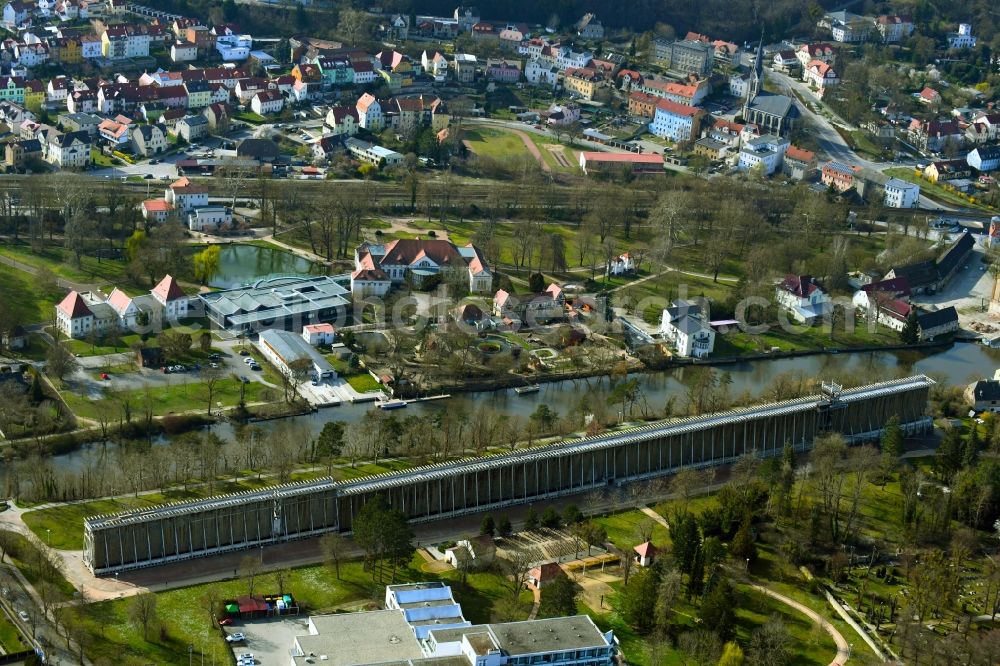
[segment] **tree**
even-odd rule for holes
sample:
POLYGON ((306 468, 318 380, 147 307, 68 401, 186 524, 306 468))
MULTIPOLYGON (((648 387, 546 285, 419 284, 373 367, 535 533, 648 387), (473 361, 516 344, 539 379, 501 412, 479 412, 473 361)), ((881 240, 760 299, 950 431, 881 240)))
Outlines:
POLYGON ((96 231, 96 226, 90 216, 82 211, 80 213, 67 221, 64 230, 64 246, 73 256, 74 262, 77 267, 81 267, 82 256, 90 250, 96 231))
POLYGON ((529 291, 533 293, 540 293, 544 291, 545 287, 545 277, 540 273, 531 273, 528 280, 529 291))
POLYGON ((577 506, 574 504, 569 504, 564 509, 562 517, 565 525, 572 526, 582 521, 584 517, 577 506))
POLYGON ((480 529, 480 534, 492 537, 496 534, 496 526, 492 514, 487 514, 482 521, 480 529))
POLYGON ((791 652, 791 636, 785 624, 776 616, 772 616, 763 626, 759 627, 752 632, 747 653, 747 658, 751 664, 763 666, 786 666, 792 662, 793 656, 791 652))
POLYGON ((324 562, 328 567, 332 566, 338 581, 340 578, 340 571, 339 566, 341 561, 346 555, 348 551, 348 543, 341 535, 335 532, 329 532, 319 539, 319 544, 323 557, 324 562))
POLYGON ((911 309, 902 329, 899 334, 901 341, 905 344, 916 344, 919 340, 919 326, 917 316, 915 310, 911 309))
POLYGON ((567 576, 558 576, 541 590, 541 598, 537 617, 547 618, 571 616, 576 614, 576 592, 574 583, 567 576))
POLYGON ((561 525, 561 519, 559 514, 553 506, 548 506, 543 512, 540 519, 540 526, 551 529, 558 529, 561 525))
POLYGON ((647 568, 640 570, 631 576, 621 595, 619 611, 628 624, 641 634, 647 634, 653 626, 657 599, 657 581, 652 569, 647 568))
POLYGON ((332 473, 332 468, 333 460, 339 457, 342 453, 344 441, 345 428, 343 423, 338 421, 327 421, 313 443, 313 459, 325 458, 328 462, 328 473, 332 473))
POLYGON ((210 245, 209 247, 193 255, 192 259, 194 278, 204 285, 207 284, 215 275, 218 272, 220 264, 220 247, 217 245, 210 245))
POLYGON ((66 344, 61 342, 57 342, 49 348, 46 357, 46 368, 49 373, 61 381, 65 376, 74 372, 79 368, 79 362, 66 344))
POLYGON ((716 666, 743 666, 744 662, 744 653, 737 643, 730 641, 724 645, 722 654, 716 666))
POLYGON ((755 562, 757 555, 757 549, 751 531, 749 514, 744 518, 730 545, 730 552, 734 558, 739 562, 755 562))
POLYGON ((890 461, 894 466, 902 453, 903 439, 903 435, 898 415, 894 415, 889 418, 884 427, 880 440, 881 451, 883 456, 890 461))
POLYGON ((718 578, 710 588, 703 599, 699 614, 703 626, 710 627, 716 632, 721 640, 726 641, 731 639, 735 632, 735 611, 737 604, 735 591, 727 578, 718 578))
POLYGON ((217 628, 216 620, 217 614, 220 610, 221 594, 217 586, 213 585, 208 585, 200 599, 202 607, 206 611, 209 627, 217 628))
POLYGON ((683 584, 683 578, 679 571, 671 570, 662 576, 657 589, 657 597, 655 609, 655 623, 661 635, 670 635, 670 622, 674 607, 680 598, 683 584))
POLYGON ((355 543, 365 551, 365 567, 372 571, 373 580, 379 580, 379 566, 387 560, 391 567, 391 574, 394 579, 396 567, 410 557, 414 550, 412 543, 413 535, 403 514, 397 510, 390 509, 382 498, 368 501, 354 518, 353 529, 355 543))
POLYGON ((247 595, 253 596, 255 588, 256 580, 262 570, 260 558, 252 555, 247 555, 242 558, 238 568, 239 576, 244 579, 247 585, 247 595))
POLYGON ((142 592, 134 597, 130 605, 131 614, 142 628, 143 639, 148 641, 149 627, 155 623, 157 615, 157 599, 156 595, 150 592, 142 592))
POLYGON ((199 336, 199 346, 202 352, 210 352, 212 344, 212 338, 211 334, 207 331, 203 331, 199 336))
POLYGON ((533 506, 529 506, 525 514, 524 529, 526 531, 533 531, 538 529, 539 521, 537 513, 533 506))
POLYGON ((158 339, 159 345, 168 359, 179 359, 185 356, 190 352, 193 342, 191 335, 180 331, 165 331, 159 335, 158 339))
POLYGON ((365 11, 352 9, 344 9, 340 14, 338 25, 338 32, 344 36, 351 47, 357 45, 359 37, 363 37, 367 38, 371 23, 369 15, 365 11))
POLYGON ((503 514, 500 518, 497 527, 497 533, 502 537, 508 537, 512 534, 513 530, 511 522, 507 514, 503 514))

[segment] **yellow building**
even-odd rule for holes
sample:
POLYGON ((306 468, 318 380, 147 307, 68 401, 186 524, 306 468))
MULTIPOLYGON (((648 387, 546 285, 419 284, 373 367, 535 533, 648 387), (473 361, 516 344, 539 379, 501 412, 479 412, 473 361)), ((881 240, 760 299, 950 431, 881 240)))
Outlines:
POLYGON ((78 38, 71 37, 59 40, 60 44, 59 53, 59 62, 66 64, 79 64, 83 62, 82 47, 80 40, 78 38))
POLYGON ((568 68, 566 71, 563 84, 566 91, 574 93, 587 100, 592 100, 596 89, 599 83, 603 81, 603 77, 600 73, 593 69, 585 68, 568 68))
POLYGON ((46 98, 46 89, 44 84, 39 80, 28 80, 25 84, 24 106, 30 111, 39 115, 46 98))

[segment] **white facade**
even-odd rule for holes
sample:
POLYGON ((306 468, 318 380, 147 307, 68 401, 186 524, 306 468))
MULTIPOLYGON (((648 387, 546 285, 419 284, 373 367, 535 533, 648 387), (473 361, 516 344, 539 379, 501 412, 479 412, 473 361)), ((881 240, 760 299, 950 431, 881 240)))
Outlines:
POLYGON ((335 338, 335 332, 332 324, 326 323, 318 324, 307 325, 303 327, 302 335, 303 339, 311 345, 315 346, 322 345, 332 345, 335 338))
POLYGON ((912 208, 916 206, 919 200, 920 193, 920 189, 919 185, 895 178, 892 178, 885 183, 884 190, 885 197, 884 202, 887 207, 898 208, 912 208))
POLYGON ((190 211, 188 215, 188 226, 190 230, 202 232, 206 230, 212 231, 217 230, 223 226, 232 224, 233 218, 233 214, 230 208, 223 206, 203 206, 190 211))
POLYGON ((359 124, 361 128, 374 132, 381 131, 384 127, 384 120, 381 107, 378 101, 371 95, 366 93, 358 101, 356 108, 359 120, 359 124))
POLYGON ((254 112, 262 116, 276 113, 280 113, 284 106, 284 99, 282 95, 275 91, 266 91, 255 94, 251 100, 251 108, 254 112))
POLYGON ((652 134, 678 142, 693 139, 693 128, 697 109, 679 104, 663 104, 662 102, 657 104, 653 120, 649 125, 649 130, 652 134), (676 107, 684 107, 682 110, 676 107))
POLYGON ((953 49, 970 48, 975 48, 978 39, 972 35, 970 24, 963 23, 959 25, 957 33, 950 33, 948 37, 949 47, 953 49))
POLYGON ((743 144, 739 154, 738 167, 740 171, 749 171, 762 164, 766 175, 770 175, 782 167, 784 155, 789 145, 789 140, 773 135, 766 135, 743 144))
POLYGON ((525 77, 529 83, 539 85, 547 85, 554 88, 556 86, 558 78, 558 70, 551 65, 537 59, 532 59, 527 64, 524 71, 525 77))

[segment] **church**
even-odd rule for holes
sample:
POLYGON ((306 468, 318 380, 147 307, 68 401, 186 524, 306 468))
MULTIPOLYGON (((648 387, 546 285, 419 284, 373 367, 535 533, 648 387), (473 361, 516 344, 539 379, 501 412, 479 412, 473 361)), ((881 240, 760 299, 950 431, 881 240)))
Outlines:
POLYGON ((745 123, 757 125, 764 132, 781 135, 789 132, 795 125, 799 118, 799 112, 791 97, 784 95, 768 93, 764 89, 764 64, 763 43, 759 44, 750 78, 747 97, 744 103, 742 115, 745 123))

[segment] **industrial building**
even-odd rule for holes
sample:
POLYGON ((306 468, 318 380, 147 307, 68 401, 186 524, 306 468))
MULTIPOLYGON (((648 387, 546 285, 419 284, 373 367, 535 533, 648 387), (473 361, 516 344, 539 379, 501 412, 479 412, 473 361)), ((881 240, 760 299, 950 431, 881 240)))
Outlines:
POLYGON ((330 363, 300 335, 289 331, 274 329, 270 329, 261 332, 255 344, 265 358, 287 377, 294 377, 296 364, 301 363, 306 364, 310 378, 316 381, 335 378, 337 373, 330 363))
POLYGON ((370 500, 379 497, 413 521, 428 521, 584 492, 674 473, 682 468, 719 465, 732 462, 753 451, 764 457, 779 455, 787 442, 800 452, 810 449, 817 434, 837 431, 851 444, 878 440, 885 422, 897 415, 905 432, 920 432, 932 426, 924 411, 933 379, 920 375, 847 390, 825 383, 822 394, 701 416, 663 421, 597 436, 509 453, 449 462, 336 483, 330 478, 86 519, 84 524, 85 562, 95 574, 104 574, 313 536, 332 530, 350 532, 354 515, 370 500))

